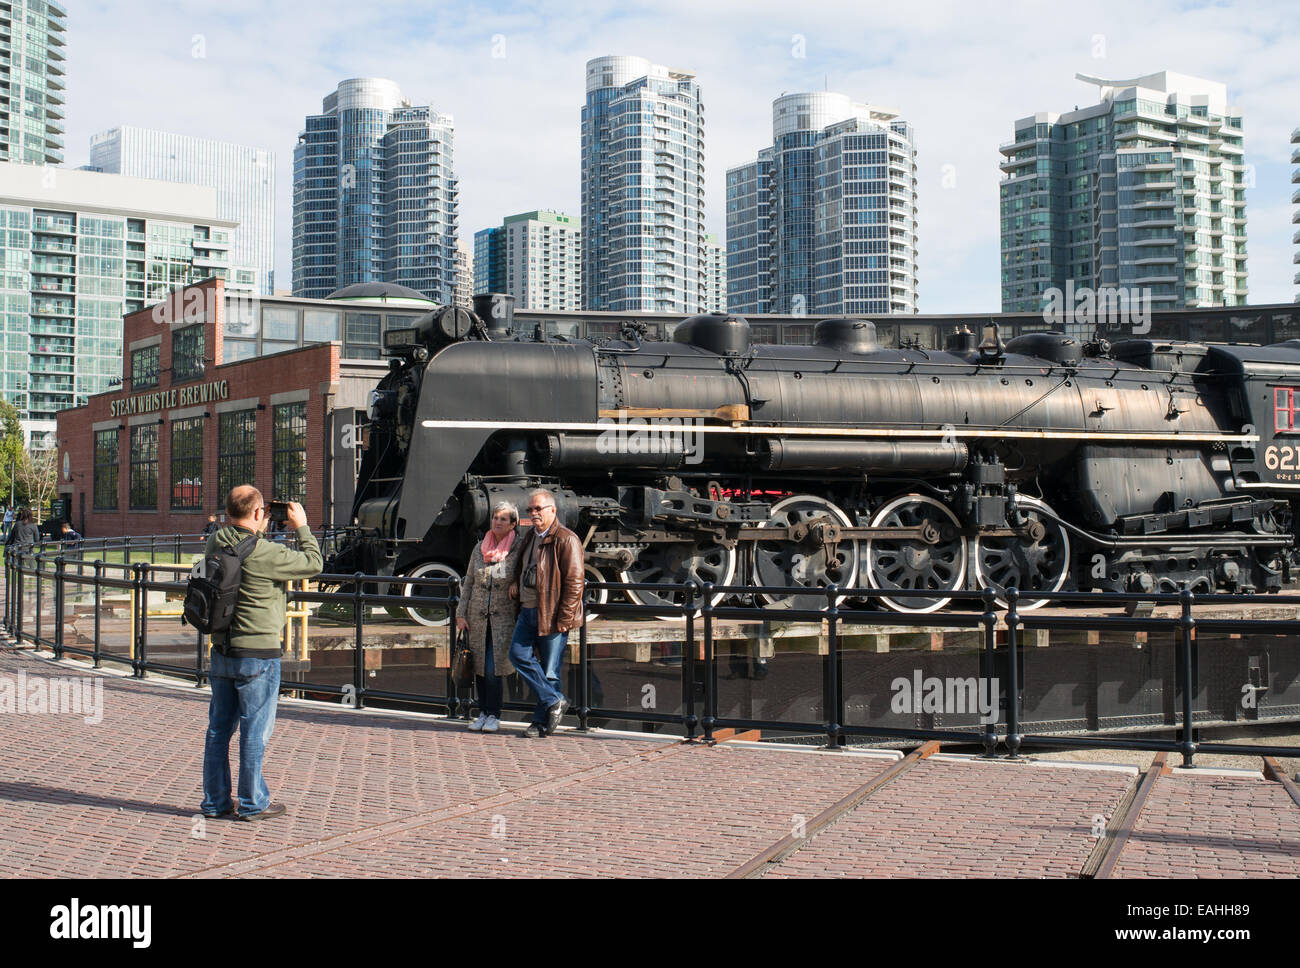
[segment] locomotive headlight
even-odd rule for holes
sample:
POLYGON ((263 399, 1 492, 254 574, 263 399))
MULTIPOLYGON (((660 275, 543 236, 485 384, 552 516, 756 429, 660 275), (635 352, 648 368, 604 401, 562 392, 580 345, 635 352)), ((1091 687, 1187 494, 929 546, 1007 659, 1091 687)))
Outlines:
POLYGON ((395 415, 397 407, 396 392, 391 390, 375 390, 370 391, 367 415, 372 422, 389 419, 395 415))

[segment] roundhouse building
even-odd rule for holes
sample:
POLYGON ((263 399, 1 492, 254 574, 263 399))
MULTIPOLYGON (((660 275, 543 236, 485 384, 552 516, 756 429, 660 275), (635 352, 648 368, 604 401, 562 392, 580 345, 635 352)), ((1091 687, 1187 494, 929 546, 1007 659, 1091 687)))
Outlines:
POLYGON ((57 413, 57 495, 70 499, 72 525, 85 536, 189 534, 201 531, 210 513, 221 515, 225 496, 232 485, 252 481, 269 500, 300 500, 313 526, 347 524, 353 497, 368 395, 387 369, 381 353, 382 332, 407 324, 436 305, 414 290, 390 283, 364 283, 344 288, 323 299, 263 297, 227 290, 219 279, 175 290, 164 303, 124 316, 121 383, 111 390, 90 397, 86 405, 57 413))

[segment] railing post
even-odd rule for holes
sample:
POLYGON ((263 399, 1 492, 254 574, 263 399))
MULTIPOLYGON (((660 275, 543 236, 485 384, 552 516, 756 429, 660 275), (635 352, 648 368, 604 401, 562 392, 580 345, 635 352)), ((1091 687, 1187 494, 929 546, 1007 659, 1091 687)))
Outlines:
POLYGON ((148 660, 147 639, 148 590, 147 586, 151 579, 151 565, 141 562, 135 566, 139 572, 139 591, 137 598, 140 620, 140 632, 136 652, 136 677, 142 679, 147 677, 146 665, 148 660))
POLYGON ((579 654, 577 690, 577 705, 578 731, 584 732, 588 731, 589 701, 589 651, 587 617, 584 609, 583 619, 580 623, 578 633, 579 643, 579 654))
POLYGON ((55 559, 55 577, 54 600, 55 623, 54 646, 54 656, 56 661, 63 659, 64 643, 64 605, 66 593, 64 579, 66 565, 64 556, 60 552, 55 559))
POLYGON ((94 571, 93 599, 94 629, 92 651, 93 667, 97 669, 101 668, 101 606, 103 570, 104 564, 101 557, 93 563, 94 571))
POLYGON ((10 556, 7 552, 4 556, 5 580, 5 605, 3 623, 4 629, 9 632, 12 628, 11 617, 12 570, 10 556))
POLYGON ((181 562, 181 536, 178 532, 174 537, 175 546, 174 557, 174 564, 179 565, 181 562))
POLYGON ((982 620, 984 627, 984 646, 985 674, 988 678, 992 687, 988 691, 992 705, 989 714, 990 718, 984 725, 983 741, 984 749, 983 757, 992 758, 996 756, 999 690, 997 688, 996 665, 996 627, 997 615, 995 610, 996 596, 991 588, 985 587, 982 593, 984 609, 982 620))
POLYGON ((36 566, 35 571, 35 618, 36 622, 34 647, 39 651, 42 641, 42 572, 43 564, 42 560, 43 552, 36 552, 35 557, 36 566))
POLYGON ((1011 587, 1006 592, 1007 606, 1006 623, 1007 621, 1008 675, 1009 680, 1008 689, 1007 729, 1006 743, 1009 758, 1018 759, 1022 736, 1019 729, 1019 714, 1018 709, 1020 698, 1018 678, 1018 628, 1020 617, 1017 608, 1019 594, 1017 588, 1011 587))
POLYGON ((17 592, 15 610, 15 637, 19 646, 21 646, 23 639, 24 611, 24 597, 25 593, 23 564, 26 553, 20 550, 15 552, 15 565, 17 592))
POLYGON ((354 652, 353 684, 355 692, 354 698, 355 702, 354 708, 359 709, 364 708, 364 664, 363 641, 363 620, 362 583, 363 573, 358 571, 354 575, 353 609, 354 613, 354 631, 355 635, 354 652))
POLYGON ((824 590, 827 596, 826 618, 827 624, 827 657, 824 667, 824 704, 827 741, 826 750, 839 751, 839 735, 842 722, 842 696, 838 663, 838 604, 839 590, 838 585, 833 583, 824 590))
POLYGON ((713 627, 713 582, 706 582, 703 587, 702 611, 704 628, 705 666, 705 714, 703 720, 703 737, 706 742, 712 743, 714 726, 717 716, 717 677, 716 658, 714 654, 713 627))
POLYGON ((151 565, 156 563, 156 556, 157 534, 150 534, 149 555, 149 561, 151 565))
POLYGON ((697 715, 694 689, 695 681, 696 648, 695 633, 695 601, 698 590, 698 583, 693 579, 689 579, 684 586, 685 620, 685 640, 683 644, 682 679, 684 722, 687 740, 693 740, 699 721, 697 715))
MULTIPOLYGON (((460 686, 454 681, 453 670, 455 665, 458 633, 455 620, 460 598, 461 584, 460 579, 448 579, 447 594, 447 624, 449 644, 449 661, 446 674, 447 689, 450 700, 448 704, 448 719, 457 718, 462 702, 460 695, 460 686)), ((432 597, 431 588, 415 586, 415 596, 426 595, 432 597)), ((467 721, 472 707, 472 699, 464 701, 467 721)), ((475 685, 471 684, 466 687, 472 693, 475 685)))
POLYGON ((1195 622, 1192 612, 1194 593, 1184 584, 1180 592, 1181 613, 1179 622, 1180 634, 1180 656, 1182 667, 1182 735, 1179 749, 1183 758, 1182 767, 1192 768, 1194 755, 1198 745, 1194 740, 1193 725, 1193 641, 1195 622))

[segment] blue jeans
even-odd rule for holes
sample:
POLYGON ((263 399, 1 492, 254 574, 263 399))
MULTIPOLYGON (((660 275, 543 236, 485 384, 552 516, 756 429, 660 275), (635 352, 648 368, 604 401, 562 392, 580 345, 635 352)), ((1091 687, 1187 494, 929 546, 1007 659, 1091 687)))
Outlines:
POLYGON ((534 724, 544 727, 547 722, 547 710, 564 697, 560 689, 560 670, 569 633, 554 633, 543 636, 538 634, 537 608, 520 608, 511 644, 510 657, 512 664, 538 697, 532 720, 534 724))
POLYGON ((204 755, 202 813, 218 815, 230 807, 231 777, 228 753, 230 739, 238 725, 240 760, 237 809, 241 816, 263 812, 272 801, 262 773, 263 753, 274 728, 281 675, 281 659, 230 658, 213 649, 210 654, 211 697, 204 755))

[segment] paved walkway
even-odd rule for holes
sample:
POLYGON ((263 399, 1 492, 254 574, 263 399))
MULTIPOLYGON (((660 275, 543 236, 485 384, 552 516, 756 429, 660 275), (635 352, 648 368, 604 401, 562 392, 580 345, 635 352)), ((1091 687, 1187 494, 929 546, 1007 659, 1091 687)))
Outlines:
MULTIPOLYGON (((899 762, 897 755, 823 752, 733 742, 711 747, 625 733, 562 733, 545 740, 525 741, 513 731, 480 736, 440 719, 283 700, 265 768, 274 796, 289 805, 288 817, 262 823, 204 822, 197 814, 207 691, 152 678, 143 683, 3 646, 0 650, 0 693, 54 678, 103 683, 103 720, 92 724, 80 713, 0 712, 0 876, 72 877, 657 876, 721 876, 810 823, 816 815, 899 762)), ((1140 777, 1135 768, 991 762, 939 755, 916 764, 766 870, 766 876, 1077 876, 1096 845, 1097 817, 1111 816, 1140 777)), ((1119 876, 1300 876, 1300 809, 1277 784, 1248 775, 1175 775, 1161 778, 1120 860, 1119 876)))

